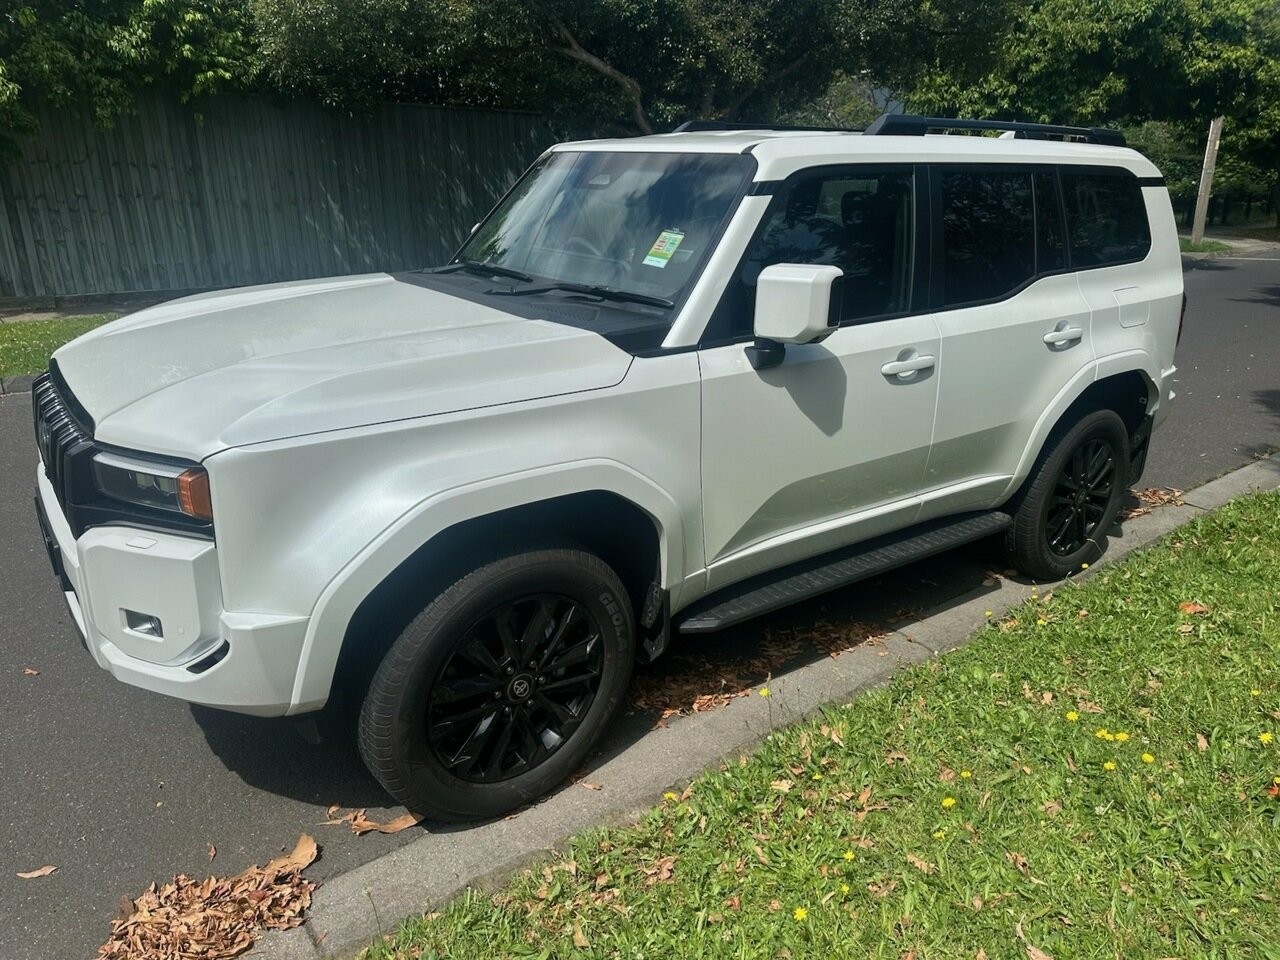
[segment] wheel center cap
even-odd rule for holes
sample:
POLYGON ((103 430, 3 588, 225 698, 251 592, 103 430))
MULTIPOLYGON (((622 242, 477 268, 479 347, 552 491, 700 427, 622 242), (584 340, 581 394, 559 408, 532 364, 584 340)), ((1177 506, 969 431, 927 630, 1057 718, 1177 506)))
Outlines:
POLYGON ((507 695, 510 700, 523 702, 531 696, 534 688, 534 680, 532 676, 527 674, 519 674, 510 681, 507 688, 507 695))

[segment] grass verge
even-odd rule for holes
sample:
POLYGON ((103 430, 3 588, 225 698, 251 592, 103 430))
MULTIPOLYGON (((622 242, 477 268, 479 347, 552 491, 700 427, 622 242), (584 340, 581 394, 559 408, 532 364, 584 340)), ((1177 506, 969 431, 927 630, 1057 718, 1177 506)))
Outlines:
POLYGON ((703 775, 632 827, 599 830, 577 837, 560 859, 520 874, 495 893, 469 892, 439 913, 413 920, 366 952, 367 959, 443 957, 875 957, 879 958, 1280 957, 1277 867, 1280 850, 1280 607, 1275 588, 1280 567, 1280 494, 1245 497, 1089 580, 1034 599, 948 657, 911 668, 882 688, 769 737, 757 752, 703 775))
POLYGON ((0 323, 0 375, 4 377, 37 374, 46 369, 50 355, 60 346, 98 326, 115 318, 116 314, 102 314, 28 321, 0 323))
POLYGON ((1198 253, 1223 252, 1231 249, 1230 245, 1216 240, 1206 240, 1196 243, 1187 238, 1179 237, 1180 252, 1187 253, 1198 253))

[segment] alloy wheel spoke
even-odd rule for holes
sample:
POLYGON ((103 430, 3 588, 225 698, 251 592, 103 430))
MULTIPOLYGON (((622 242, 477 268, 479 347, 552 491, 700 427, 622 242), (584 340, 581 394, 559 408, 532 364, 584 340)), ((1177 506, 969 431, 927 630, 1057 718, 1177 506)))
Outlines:
POLYGON ((538 648, 546 639, 548 626, 552 623, 555 611, 556 601, 551 598, 541 598, 537 603, 537 607, 522 633, 520 641, 521 653, 520 666, 531 663, 538 648))
POLYGON ((452 679, 441 680, 432 691, 432 700, 435 705, 441 706, 460 702, 477 697, 491 695, 493 691, 500 689, 502 683, 495 677, 473 674, 452 679))
POLYGON ((586 639, 563 651, 547 665, 546 670, 551 673, 569 669, 580 664, 587 662, 594 652, 599 638, 597 634, 593 632, 586 639))
POLYGON ((445 763, 456 772, 465 775, 474 768, 485 745, 492 736, 496 710, 479 722, 467 738, 445 763))
POLYGON ((515 610, 514 605, 508 604, 497 612, 493 619, 495 630, 503 648, 504 662, 512 666, 519 664, 521 660, 521 645, 515 627, 515 610))
POLYGON ((485 765, 485 776, 492 778, 501 774, 503 770, 503 763, 508 752, 514 731, 517 724, 517 718, 508 713, 502 717, 502 730, 489 753, 488 759, 485 765))
POLYGON ((570 603, 566 611, 560 619, 550 639, 538 659, 537 671, 543 671, 561 648, 570 629, 577 621, 581 612, 579 606, 575 603, 570 603))
POLYGON ((559 692, 569 691, 580 688, 590 688, 599 678, 599 671, 592 670, 584 674, 561 677, 543 684, 540 688, 542 693, 559 692))

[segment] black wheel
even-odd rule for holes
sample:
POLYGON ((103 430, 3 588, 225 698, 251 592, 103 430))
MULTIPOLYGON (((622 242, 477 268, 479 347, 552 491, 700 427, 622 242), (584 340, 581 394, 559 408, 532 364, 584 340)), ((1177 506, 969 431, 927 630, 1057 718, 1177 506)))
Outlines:
POLYGON ((417 813, 443 820, 467 820, 498 816, 542 796, 578 768, 624 697, 633 661, 633 619, 626 593, 614 572, 598 558, 579 550, 552 549, 511 554, 481 565, 431 601, 398 637, 377 669, 363 703, 359 723, 359 751, 370 770, 391 795, 417 813))
POLYGON ((1123 493, 1125 468, 1128 460, 1128 440, 1124 423, 1114 411, 1104 410, 1089 413, 1068 429, 1051 437, 1029 479, 1014 515, 1014 524, 1007 535, 1006 546, 1017 569, 1041 580, 1056 580, 1081 569, 1082 564, 1098 559, 1104 549, 1107 535, 1116 518, 1123 493))

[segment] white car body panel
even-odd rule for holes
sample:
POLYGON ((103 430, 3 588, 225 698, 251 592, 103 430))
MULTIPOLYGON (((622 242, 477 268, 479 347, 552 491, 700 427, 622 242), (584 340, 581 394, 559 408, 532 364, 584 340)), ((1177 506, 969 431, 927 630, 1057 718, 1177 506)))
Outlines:
POLYGON ((43 469, 37 486, 69 583, 68 603, 97 663, 128 683, 197 702, 259 714, 301 713, 325 704, 351 616, 383 579, 442 532, 501 511, 585 492, 607 492, 638 507, 654 523, 659 543, 659 581, 673 614, 718 588, 806 557, 945 514, 999 506, 1022 484, 1052 428, 1092 382, 1138 370, 1149 384, 1148 410, 1157 425, 1168 413, 1183 289, 1173 215, 1164 189, 1144 188, 1153 245, 1143 262, 1042 277, 1011 297, 991 304, 841 327, 822 343, 788 347, 782 364, 753 370, 743 341, 702 346, 703 333, 770 202, 768 187, 805 168, 839 163, 999 163, 1104 165, 1158 178, 1157 168, 1134 151, 1105 146, 967 137, 887 137, 737 131, 562 144, 555 151, 751 153, 763 195, 743 196, 709 259, 671 320, 661 349, 636 356, 588 329, 509 312, 381 274, 279 284, 185 298, 113 322, 60 349, 54 357, 74 396, 94 420, 94 440, 130 451, 200 462, 209 473, 217 539, 104 525, 74 537, 43 469), (125 609, 159 614, 178 631, 161 643, 127 630, 125 609), (897 380, 880 369, 910 350, 936 358, 929 375, 897 380), (1054 350, 1042 338, 1061 324, 1083 328, 1079 342, 1054 350), (188 669, 224 641, 231 652, 200 673, 188 669))

